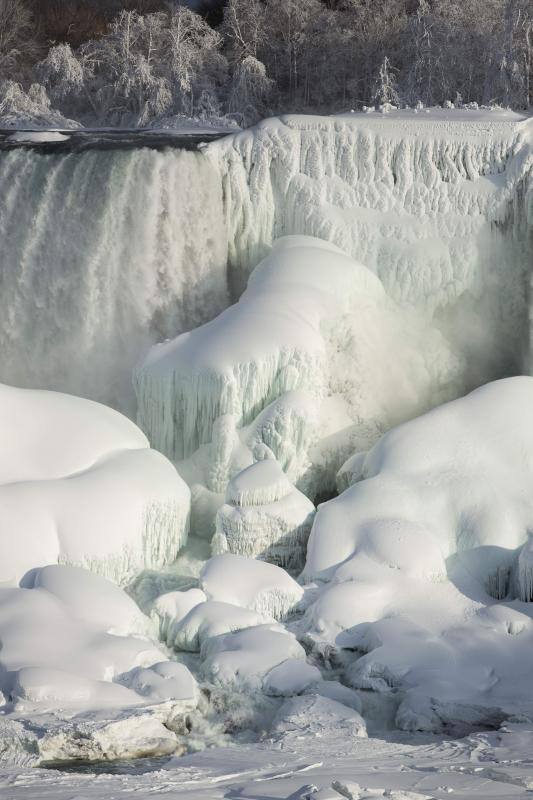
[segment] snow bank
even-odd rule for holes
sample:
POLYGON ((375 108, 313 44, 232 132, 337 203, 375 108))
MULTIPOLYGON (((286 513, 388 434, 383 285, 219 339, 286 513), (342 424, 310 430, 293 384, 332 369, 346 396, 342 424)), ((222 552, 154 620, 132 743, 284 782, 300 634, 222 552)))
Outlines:
POLYGON ((212 542, 212 553, 217 554, 227 552, 261 559, 289 569, 301 569, 305 561, 306 549, 315 509, 311 501, 291 485, 278 462, 272 459, 265 459, 252 465, 236 475, 229 483, 226 492, 226 503, 217 511, 215 536, 212 542))
POLYGON ((303 588, 282 569, 272 564, 232 554, 223 554, 212 558, 207 562, 200 575, 200 585, 209 599, 227 603, 245 608, 274 619, 282 619, 295 609, 303 595, 303 588))
POLYGON ((398 692, 397 724, 406 729, 438 730, 445 726, 495 725, 508 713, 533 709, 528 700, 533 639, 533 607, 530 602, 530 532, 533 528, 533 378, 517 377, 492 383, 390 431, 370 450, 363 462, 359 481, 318 510, 310 537, 304 576, 326 582, 308 611, 306 624, 311 640, 354 650, 361 656, 347 669, 347 681, 356 688, 398 692))
POLYGON ((36 567, 59 562, 81 565, 121 583, 143 567, 159 567, 173 560, 187 539, 190 492, 170 463, 160 454, 149 448, 146 438, 133 423, 110 409, 76 397, 53 393, 18 389, 0 385, 0 532, 0 581, 16 584, 26 572, 36 567))
POLYGON ((388 298, 378 276, 327 242, 307 237, 288 237, 276 243, 268 257, 256 268, 240 301, 207 325, 153 348, 135 375, 140 424, 155 445, 173 459, 187 459, 178 467, 193 489, 194 531, 208 536, 211 532, 209 514, 213 515, 230 480, 246 466, 272 456, 280 462, 290 481, 311 498, 334 488, 336 472, 356 444, 368 448, 386 427, 455 394, 461 385, 461 361, 454 356, 444 338, 419 315, 402 309, 388 298))

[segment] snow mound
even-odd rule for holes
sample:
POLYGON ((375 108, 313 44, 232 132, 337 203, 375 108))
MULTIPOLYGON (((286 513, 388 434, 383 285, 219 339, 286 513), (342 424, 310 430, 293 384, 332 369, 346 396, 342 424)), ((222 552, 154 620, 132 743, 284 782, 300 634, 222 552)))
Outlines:
POLYGON ((276 736, 288 741, 300 736, 313 737, 329 735, 334 731, 337 736, 342 736, 348 739, 366 738, 367 734, 365 721, 357 711, 333 700, 316 695, 306 695, 290 698, 284 702, 277 714, 272 727, 272 733, 276 736))
POLYGON ((19 389, 0 385, 0 532, 0 581, 16 584, 29 569, 58 562, 80 565, 121 583, 145 567, 159 567, 173 560, 187 539, 190 498, 189 489, 171 464, 159 453, 150 449, 145 436, 133 423, 115 411, 87 400, 57 393, 19 389))
POLYGON ((304 693, 311 686, 321 681, 321 674, 319 669, 307 663, 303 664, 300 660, 291 659, 281 663, 268 672, 263 682, 263 690, 266 694, 276 696, 290 696, 304 693))
POLYGON ((164 657, 159 648, 146 638, 147 624, 132 600, 117 586, 98 576, 74 567, 50 566, 35 572, 32 588, 0 588, 0 690, 17 711, 56 709, 73 709, 130 707, 159 699, 157 693, 139 692, 127 684, 113 683, 114 679, 135 668, 160 664, 164 657))
POLYGON ((281 568, 268 563, 232 554, 223 554, 212 558, 207 562, 200 575, 200 586, 209 599, 231 604, 274 619, 283 619, 295 609, 303 596, 303 588, 281 568))
POLYGON ((305 576, 324 582, 305 616, 311 640, 357 651, 361 656, 348 667, 346 677, 353 688, 398 693, 397 724, 408 730, 441 730, 451 725, 460 732, 478 725, 497 725, 507 714, 530 709, 527 687, 533 662, 533 607, 531 603, 530 538, 533 522, 533 377, 517 377, 494 382, 388 432, 365 457, 358 482, 318 509, 309 542, 305 576))
POLYGON ((175 639, 175 628, 188 613, 199 604, 205 602, 207 598, 204 592, 196 587, 185 591, 180 591, 168 592, 157 597, 153 605, 151 612, 152 618, 159 621, 159 637, 169 645, 167 646, 172 646, 175 639))
POLYGON ((216 518, 216 533, 212 543, 212 551, 215 555, 229 551, 235 554, 262 559, 285 568, 300 570, 304 564, 307 542, 316 508, 305 495, 292 486, 278 462, 272 459, 265 459, 254 464, 239 473, 229 482, 226 492, 226 503, 218 510, 216 518))
POLYGON ((275 624, 250 627, 234 632, 207 639, 202 653, 203 659, 202 665, 204 672, 216 685, 230 685, 243 689, 258 691, 262 689, 264 679, 273 668, 290 659, 297 659, 305 669, 305 651, 293 635, 280 625, 275 624))
POLYGON ((178 650, 193 651, 200 651, 208 640, 216 636, 269 622, 264 616, 248 609, 218 601, 207 601, 196 606, 179 622, 172 628, 172 640, 169 644, 178 650))
MULTIPOLYGON (((276 241, 269 255, 256 267, 240 300, 207 325, 152 348, 135 375, 139 422, 155 446, 171 458, 181 460, 179 470, 193 489, 194 531, 204 536, 212 535, 212 519, 229 483, 238 473, 255 462, 274 458, 280 463, 289 481, 311 498, 335 489, 335 474, 354 447, 367 450, 386 428, 462 391, 462 361, 453 355, 447 341, 422 315, 401 307, 389 298, 378 276, 328 242, 304 236, 289 236, 276 241)), ((259 475, 261 470, 275 469, 268 464, 238 479, 249 481, 254 474, 271 488, 259 489, 261 502, 283 491, 284 479, 259 475)), ((245 494, 245 503, 256 502, 256 487, 232 485, 229 503, 245 494)))

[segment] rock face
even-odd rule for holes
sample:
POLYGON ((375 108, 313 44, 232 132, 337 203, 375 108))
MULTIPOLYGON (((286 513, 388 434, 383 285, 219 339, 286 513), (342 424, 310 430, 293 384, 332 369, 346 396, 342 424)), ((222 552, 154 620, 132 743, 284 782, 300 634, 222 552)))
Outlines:
POLYGON ((316 508, 304 494, 291 485, 278 462, 272 459, 265 459, 252 465, 236 475, 229 483, 226 492, 226 503, 217 511, 215 536, 212 542, 212 551, 214 555, 227 552, 248 557, 258 558, 291 570, 299 570, 304 566, 307 543, 316 508))

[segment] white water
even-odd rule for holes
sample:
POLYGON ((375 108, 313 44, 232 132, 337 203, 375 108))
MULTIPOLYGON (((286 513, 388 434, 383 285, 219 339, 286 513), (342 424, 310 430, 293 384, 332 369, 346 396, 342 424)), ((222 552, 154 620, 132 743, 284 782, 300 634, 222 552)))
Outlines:
POLYGON ((145 148, 136 150, 45 155, 32 150, 19 149, 0 155, 0 353, 0 381, 21 386, 59 389, 103 401, 123 409, 132 410, 131 368, 148 345, 204 322, 227 306, 226 271, 227 244, 222 209, 222 193, 218 174, 201 154, 175 150, 159 152, 145 148))

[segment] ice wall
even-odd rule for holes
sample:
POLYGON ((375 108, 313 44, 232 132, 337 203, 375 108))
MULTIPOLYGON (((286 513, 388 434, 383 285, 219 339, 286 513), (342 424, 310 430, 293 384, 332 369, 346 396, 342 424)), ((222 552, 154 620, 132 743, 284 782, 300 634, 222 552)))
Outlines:
POLYGON ((131 369, 143 350, 154 342, 200 324, 226 307, 226 234, 223 220, 221 183, 217 172, 201 154, 170 149, 163 152, 141 148, 127 151, 100 151, 49 155, 26 148, 0 154, 0 381, 25 387, 63 390, 106 402, 125 410, 132 410, 131 369))
POLYGON ((288 234, 310 234, 330 241, 379 274, 387 292, 400 304, 422 308, 436 318, 445 333, 468 358, 470 380, 473 386, 494 376, 530 370, 528 298, 531 260, 532 172, 531 123, 510 112, 436 111, 425 113, 360 114, 335 117, 283 116, 211 145, 208 152, 221 171, 230 246, 231 280, 234 294, 240 295, 248 274, 275 238, 288 234))

